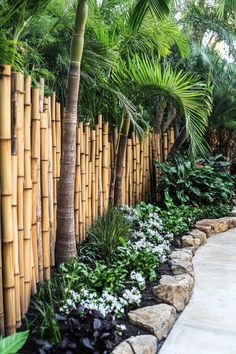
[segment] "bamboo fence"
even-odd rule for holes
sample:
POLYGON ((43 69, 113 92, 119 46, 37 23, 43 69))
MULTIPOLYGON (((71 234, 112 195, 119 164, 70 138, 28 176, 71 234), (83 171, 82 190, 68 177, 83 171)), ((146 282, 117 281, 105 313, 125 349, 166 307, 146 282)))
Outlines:
MULTIPOLYGON (((18 73, 11 72, 10 65, 0 65, 0 219, 0 333, 9 335, 19 328, 28 308, 30 300, 30 295, 36 293, 37 285, 50 278, 51 268, 54 264, 54 249, 56 237, 57 189, 60 174, 61 140, 62 130, 61 123, 64 114, 54 92, 48 97, 44 95, 44 80, 40 79, 39 88, 31 88, 31 78, 18 73)), ((118 132, 116 128, 111 130, 100 114, 96 125, 93 129, 89 124, 80 122, 77 127, 75 193, 75 235, 77 243, 81 243, 85 239, 88 228, 97 217, 106 211, 108 207, 118 139, 118 132)), ((132 206, 140 200, 149 201, 153 193, 153 163, 152 159, 153 139, 152 134, 148 134, 140 141, 134 132, 127 140, 126 153, 123 166, 122 192, 122 203, 132 206)), ((167 132, 158 136, 158 142, 154 142, 158 148, 158 161, 164 161, 174 141, 174 132, 172 128, 167 132)))

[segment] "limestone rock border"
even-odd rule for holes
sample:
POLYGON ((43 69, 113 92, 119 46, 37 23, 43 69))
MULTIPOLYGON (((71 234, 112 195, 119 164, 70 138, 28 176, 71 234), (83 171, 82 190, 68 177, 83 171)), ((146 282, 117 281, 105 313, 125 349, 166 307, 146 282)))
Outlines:
POLYGON ((173 275, 163 275, 160 280, 159 284, 153 288, 154 295, 157 301, 156 305, 140 308, 129 313, 128 317, 131 322, 141 328, 148 329, 149 335, 132 336, 121 343, 113 350, 112 354, 157 354, 158 342, 166 337, 175 323, 178 313, 182 312, 189 301, 191 297, 194 285, 194 271, 192 259, 197 249, 206 243, 208 238, 214 233, 221 233, 236 226, 236 211, 233 209, 232 216, 215 219, 204 219, 197 222, 194 228, 181 238, 181 244, 182 248, 176 249, 170 254, 169 258, 173 275))

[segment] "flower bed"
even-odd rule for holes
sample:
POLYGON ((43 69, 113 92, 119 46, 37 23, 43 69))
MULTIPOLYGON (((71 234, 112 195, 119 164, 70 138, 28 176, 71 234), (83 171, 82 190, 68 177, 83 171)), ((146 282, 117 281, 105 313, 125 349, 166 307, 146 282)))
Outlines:
MULTIPOLYGON (((134 209, 126 206, 121 209, 112 209, 91 230, 88 239, 80 249, 78 257, 67 264, 62 264, 55 272, 51 280, 41 289, 36 297, 32 302, 28 317, 32 329, 31 336, 21 353, 35 352, 48 353, 63 353, 69 350, 72 353, 109 353, 120 342, 132 335, 145 334, 145 329, 141 329, 127 321, 127 313, 137 308, 155 304, 156 302, 152 289, 156 285, 163 274, 170 274, 170 267, 168 256, 173 248, 181 246, 180 237, 183 233, 189 230, 196 221, 204 216, 208 217, 211 212, 213 217, 217 216, 215 211, 209 207, 201 209, 192 207, 176 207, 169 198, 168 208, 164 211, 155 206, 139 203, 134 209), (109 218, 109 226, 107 222, 109 218)), ((228 213, 228 207, 220 207, 218 213, 228 213)))

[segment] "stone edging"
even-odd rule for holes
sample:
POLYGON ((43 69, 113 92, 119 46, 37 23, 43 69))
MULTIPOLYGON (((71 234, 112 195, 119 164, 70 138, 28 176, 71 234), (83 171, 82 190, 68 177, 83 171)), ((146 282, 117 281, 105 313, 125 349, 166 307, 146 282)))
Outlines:
POLYGON ((223 232, 231 228, 236 227, 236 216, 233 212, 231 217, 225 217, 218 219, 204 219, 197 222, 194 229, 190 231, 186 235, 181 238, 182 249, 177 249, 172 252, 169 257, 173 275, 163 275, 160 280, 159 284, 152 289, 157 301, 157 305, 149 306, 132 311, 128 314, 129 321, 137 326, 150 332, 150 335, 132 336, 121 343, 113 350, 112 354, 157 354, 158 342, 166 338, 169 332, 177 319, 178 313, 182 312, 189 301, 193 292, 194 280, 194 272, 192 258, 199 247, 207 242, 207 238, 213 234, 223 232))

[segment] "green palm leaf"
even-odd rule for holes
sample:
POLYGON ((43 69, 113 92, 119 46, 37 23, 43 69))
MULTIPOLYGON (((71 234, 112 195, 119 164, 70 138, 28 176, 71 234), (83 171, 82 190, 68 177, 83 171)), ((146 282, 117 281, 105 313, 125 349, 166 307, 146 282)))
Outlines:
POLYGON ((169 64, 168 64, 162 69, 158 60, 149 58, 146 56, 140 57, 136 56, 129 60, 129 65, 127 71, 129 76, 130 82, 138 86, 140 96, 144 92, 154 97, 163 96, 169 99, 171 98, 182 113, 186 122, 186 128, 191 144, 191 149, 193 154, 204 153, 206 146, 204 140, 204 136, 208 121, 208 117, 211 111, 212 105, 211 91, 204 82, 200 81, 199 77, 195 77, 180 70, 180 71, 173 70, 169 64))
POLYGON ((170 11, 172 1, 170 0, 137 0, 133 9, 131 13, 130 23, 133 28, 139 28, 143 22, 143 20, 147 13, 151 11, 155 15, 157 19, 161 20, 167 15, 171 12, 170 11))

